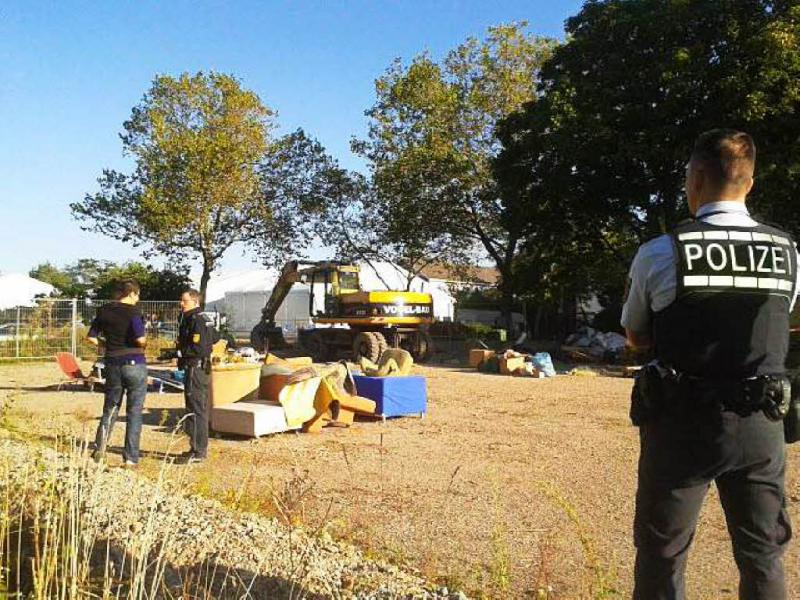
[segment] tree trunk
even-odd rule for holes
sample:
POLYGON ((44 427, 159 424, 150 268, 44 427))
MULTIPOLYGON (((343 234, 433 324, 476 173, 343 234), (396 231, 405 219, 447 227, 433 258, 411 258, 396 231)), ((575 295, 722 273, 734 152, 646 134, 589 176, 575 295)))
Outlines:
POLYGON ((514 294, 513 285, 510 279, 510 274, 502 273, 499 288, 501 296, 500 300, 501 322, 508 334, 509 339, 512 337, 514 328, 513 325, 513 315, 512 315, 514 300, 514 294))
POLYGON ((213 261, 214 260, 204 256, 203 263, 203 270, 201 276, 199 293, 200 291, 200 306, 201 310, 205 310, 206 296, 206 292, 209 280, 214 267, 213 261))
POLYGON ((543 315, 543 307, 540 303, 536 309, 536 314, 534 324, 533 335, 534 339, 540 339, 541 335, 541 323, 543 315))

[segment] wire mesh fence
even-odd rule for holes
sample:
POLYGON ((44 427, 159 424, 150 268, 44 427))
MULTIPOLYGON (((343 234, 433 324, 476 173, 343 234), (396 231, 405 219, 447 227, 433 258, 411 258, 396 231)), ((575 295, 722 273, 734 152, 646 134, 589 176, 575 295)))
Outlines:
MULTIPOLYGON (((38 300, 35 306, 0 310, 0 360, 23 360, 50 359, 58 352, 70 352, 81 359, 92 360, 97 357, 97 349, 86 341, 89 328, 98 308, 108 301, 77 299, 47 299, 38 300)), ((429 330, 437 354, 460 355, 469 347, 502 345, 507 340, 498 338, 491 328, 448 321, 437 321, 429 330)), ((178 330, 179 303, 175 301, 140 301, 137 306, 143 315, 148 341, 146 351, 148 358, 156 358, 163 348, 174 348, 178 330)), ((276 320, 276 325, 281 326, 286 340, 291 344, 297 343, 298 330, 313 326, 310 318, 276 320)), ((246 331, 232 330, 233 336, 240 345, 249 345, 249 327, 246 331)))
MULTIPOLYGON (((93 359, 97 354, 97 349, 86 341, 88 330, 98 308, 108 301, 77 299, 53 299, 48 298, 38 300, 35 306, 0 310, 0 360, 17 360, 48 359, 58 352, 70 352, 80 358, 93 359)), ((148 341, 146 352, 148 356, 157 356, 162 348, 174 346, 178 327, 179 303, 175 301, 141 301, 137 306, 143 314, 148 341)))

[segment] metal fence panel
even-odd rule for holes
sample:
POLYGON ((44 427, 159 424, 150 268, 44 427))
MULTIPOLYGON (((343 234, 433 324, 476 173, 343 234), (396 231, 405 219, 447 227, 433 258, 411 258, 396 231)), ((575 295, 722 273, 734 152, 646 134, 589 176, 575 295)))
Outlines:
MULTIPOLYGON (((81 358, 92 359, 97 355, 96 348, 86 341, 88 330, 98 308, 108 301, 95 301, 80 299, 53 299, 48 298, 38 300, 35 306, 0 310, 0 360, 6 359, 19 360, 52 358, 56 352, 70 352, 81 358)), ((144 318, 148 342, 146 351, 149 356, 156 356, 163 347, 172 347, 177 336, 177 320, 180 313, 179 303, 175 301, 142 301, 137 304, 144 318)))

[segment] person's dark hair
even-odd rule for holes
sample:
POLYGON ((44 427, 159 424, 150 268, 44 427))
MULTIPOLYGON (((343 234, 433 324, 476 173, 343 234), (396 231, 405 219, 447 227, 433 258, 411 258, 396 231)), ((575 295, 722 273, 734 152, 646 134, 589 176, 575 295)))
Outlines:
POLYGON ((122 280, 117 282, 114 287, 114 299, 119 300, 128 296, 132 293, 140 293, 140 286, 137 281, 130 279, 128 280, 122 280))
POLYGON ((745 185, 753 175, 755 165, 756 149, 754 141, 749 134, 731 129, 714 129, 701 134, 696 141, 691 159, 701 166, 712 182, 720 187, 728 185, 737 186, 745 185))
POLYGON ((199 291, 193 288, 189 288, 185 290, 184 290, 183 294, 186 294, 190 296, 193 300, 199 304, 200 302, 201 295, 199 291))

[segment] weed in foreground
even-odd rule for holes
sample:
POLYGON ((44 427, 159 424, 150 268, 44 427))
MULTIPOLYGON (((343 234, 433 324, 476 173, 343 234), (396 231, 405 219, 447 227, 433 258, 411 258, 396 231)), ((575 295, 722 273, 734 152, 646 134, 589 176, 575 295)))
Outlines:
POLYGON ((567 517, 574 527, 583 551, 586 564, 590 578, 587 584, 589 596, 594 600, 603 600, 607 598, 618 597, 620 593, 616 575, 612 567, 605 565, 601 560, 594 541, 581 519, 576 508, 551 482, 539 483, 539 488, 543 494, 563 510, 567 517))

